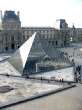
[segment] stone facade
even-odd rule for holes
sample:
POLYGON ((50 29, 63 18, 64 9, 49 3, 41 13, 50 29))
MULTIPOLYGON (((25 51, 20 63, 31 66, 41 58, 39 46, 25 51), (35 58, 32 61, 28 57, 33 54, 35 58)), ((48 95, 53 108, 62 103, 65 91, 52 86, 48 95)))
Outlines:
MULTIPOLYGON (((63 47, 71 45, 70 44, 70 40, 72 37, 72 41, 75 41, 82 40, 82 29, 70 28, 68 28, 68 26, 66 22, 67 21, 63 20, 65 23, 64 22, 62 26, 64 26, 63 28, 57 29, 50 27, 21 27, 21 23, 19 15, 19 11, 17 14, 13 11, 5 11, 4 16, 2 18, 2 29, 0 31, 0 52, 11 52, 15 50, 24 42, 35 32, 37 32, 37 36, 36 37, 39 41, 42 40, 42 39, 47 41, 48 43, 48 45, 52 45, 55 48, 63 47)), ((40 45, 39 44, 38 42, 34 44, 36 48, 40 45)))
POLYGON ((61 31, 54 28, 48 27, 29 27, 25 28, 22 28, 23 34, 23 38, 28 39, 30 35, 31 36, 34 32, 37 32, 36 38, 41 39, 47 40, 48 44, 53 46, 54 47, 59 47, 67 45, 69 45, 69 36, 68 38, 69 34, 67 29, 67 31, 65 30, 61 30, 61 31))
POLYGON ((21 30, 2 30, 0 34, 0 52, 12 52, 18 48, 22 43, 22 37, 21 30))
POLYGON ((5 11, 4 16, 2 18, 2 28, 0 32, 0 52, 11 52, 15 50, 21 45, 23 40, 22 37, 21 24, 19 16, 19 11, 16 15, 14 11, 5 11))

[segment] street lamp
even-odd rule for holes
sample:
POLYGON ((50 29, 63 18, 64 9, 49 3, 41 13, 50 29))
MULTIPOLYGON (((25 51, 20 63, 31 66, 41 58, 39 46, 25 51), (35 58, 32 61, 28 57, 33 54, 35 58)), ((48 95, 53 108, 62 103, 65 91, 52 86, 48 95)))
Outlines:
POLYGON ((75 57, 74 59, 75 55, 75 52, 76 48, 74 48, 73 53, 73 57, 72 62, 75 67, 75 57))

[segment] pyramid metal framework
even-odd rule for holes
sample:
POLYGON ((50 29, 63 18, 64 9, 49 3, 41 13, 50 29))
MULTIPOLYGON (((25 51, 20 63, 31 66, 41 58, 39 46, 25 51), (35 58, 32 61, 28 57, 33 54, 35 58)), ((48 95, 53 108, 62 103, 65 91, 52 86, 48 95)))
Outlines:
POLYGON ((6 74, 4 73, 11 75, 16 75, 16 72, 18 75, 18 73, 22 75, 24 67, 25 67, 26 62, 28 59, 29 54, 34 40, 36 35, 36 31, 32 36, 32 37, 29 38, 16 52, 9 58, 3 62, 0 63, 0 74, 6 74))

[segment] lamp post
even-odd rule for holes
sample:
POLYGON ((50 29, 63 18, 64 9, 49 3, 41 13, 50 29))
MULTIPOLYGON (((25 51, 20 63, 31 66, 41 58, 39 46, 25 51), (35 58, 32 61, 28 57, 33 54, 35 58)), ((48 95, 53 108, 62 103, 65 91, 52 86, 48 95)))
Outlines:
POLYGON ((73 56, 72 63, 74 67, 75 65, 75 52, 76 48, 74 48, 73 52, 73 56))
POLYGON ((73 53, 73 60, 75 60, 75 57, 74 59, 75 55, 75 52, 76 48, 74 48, 73 53))

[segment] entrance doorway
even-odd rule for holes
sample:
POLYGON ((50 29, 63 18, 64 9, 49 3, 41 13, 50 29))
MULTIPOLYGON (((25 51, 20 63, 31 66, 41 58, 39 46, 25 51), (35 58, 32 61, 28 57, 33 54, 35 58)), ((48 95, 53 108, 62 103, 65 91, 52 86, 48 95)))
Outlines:
POLYGON ((15 48, 15 44, 13 44, 15 43, 11 44, 11 49, 14 50, 15 48))

